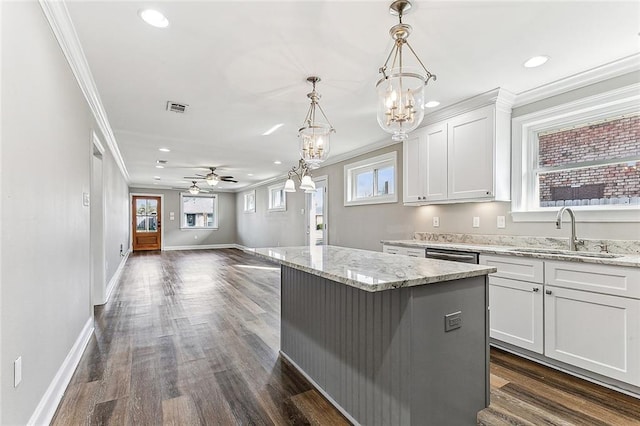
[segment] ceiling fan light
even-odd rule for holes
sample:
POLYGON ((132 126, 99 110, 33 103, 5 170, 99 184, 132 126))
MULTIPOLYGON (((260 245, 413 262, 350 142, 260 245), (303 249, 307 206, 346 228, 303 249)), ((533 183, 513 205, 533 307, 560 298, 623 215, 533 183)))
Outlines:
POLYGON ((196 185, 194 185, 189 188, 189 193, 192 193, 190 194, 195 195, 199 193, 200 192, 200 188, 196 185))
POLYGON ((205 179, 207 183, 211 186, 216 186, 219 182, 220 180, 218 176, 214 175, 208 175, 205 179))
POLYGON ((290 178, 286 180, 284 187, 284 192, 296 192, 295 185, 294 181, 290 178))

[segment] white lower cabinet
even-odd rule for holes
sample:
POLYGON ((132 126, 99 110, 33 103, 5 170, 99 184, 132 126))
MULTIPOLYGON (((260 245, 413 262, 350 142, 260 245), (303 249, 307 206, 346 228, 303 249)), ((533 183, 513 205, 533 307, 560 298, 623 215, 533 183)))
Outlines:
POLYGON ((640 300, 622 297, 550 286, 545 286, 544 312, 545 322, 545 341, 544 354, 548 357, 640 387, 640 300))
POLYGON ((489 277, 490 332, 490 337, 542 354, 543 350, 543 316, 544 312, 543 305, 543 285, 539 284, 494 277, 489 277))
POLYGON ((396 254, 403 255, 411 257, 419 257, 424 258, 426 255, 426 250, 422 248, 416 248, 404 247, 388 245, 383 245, 383 252, 389 254, 396 254))
POLYGON ((576 262, 555 261, 513 256, 490 256, 484 255, 479 257, 481 264, 497 267, 498 271, 489 277, 490 325, 490 338, 540 354, 549 359, 554 360, 635 386, 640 386, 640 272, 637 268, 576 262))

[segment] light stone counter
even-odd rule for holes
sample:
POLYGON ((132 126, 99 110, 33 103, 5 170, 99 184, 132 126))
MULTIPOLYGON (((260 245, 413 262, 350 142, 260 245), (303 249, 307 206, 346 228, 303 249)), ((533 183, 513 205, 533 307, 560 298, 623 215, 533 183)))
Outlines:
POLYGON ((496 268, 469 264, 392 255, 384 253, 334 246, 300 246, 295 247, 257 248, 248 251, 269 260, 278 262, 289 267, 370 292, 435 283, 485 275, 496 272, 496 268))
POLYGON ((555 260, 579 262, 634 267, 640 267, 640 255, 634 254, 603 254, 611 257, 595 257, 599 253, 589 252, 573 252, 565 250, 550 248, 548 249, 534 245, 522 246, 487 245, 456 242, 441 242, 413 239, 415 240, 382 240, 381 244, 388 245, 415 248, 437 248, 479 253, 484 254, 491 254, 538 258, 555 260), (539 251, 531 252, 534 248, 539 251))

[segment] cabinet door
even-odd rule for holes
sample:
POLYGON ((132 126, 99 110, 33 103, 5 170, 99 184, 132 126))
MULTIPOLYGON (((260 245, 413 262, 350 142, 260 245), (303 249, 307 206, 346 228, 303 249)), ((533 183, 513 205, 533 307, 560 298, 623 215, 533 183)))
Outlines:
POLYGON ((410 257, 415 257, 424 258, 426 255, 426 250, 423 248, 406 248, 406 252, 405 254, 410 257))
POLYGON ((422 201, 423 193, 423 183, 424 179, 423 172, 423 168, 421 162, 424 156, 421 152, 425 149, 421 141, 421 137, 416 133, 403 142, 403 203, 415 203, 422 201))
POLYGON ((640 300, 549 286, 545 286, 545 356, 640 387, 640 300))
POLYGON ((448 154, 447 143, 447 127, 446 122, 425 127, 424 131, 423 140, 424 148, 422 152, 424 156, 423 167, 425 178, 423 196, 423 200, 432 201, 437 201, 446 200, 448 196, 447 191, 447 158, 448 154))
POLYGON ((492 198, 494 189, 494 106, 489 106, 452 118, 448 124, 448 199, 473 199, 492 198))
POLYGON ((543 350, 543 286, 538 284, 489 276, 489 285, 490 327, 490 337, 522 348, 542 354, 543 350))

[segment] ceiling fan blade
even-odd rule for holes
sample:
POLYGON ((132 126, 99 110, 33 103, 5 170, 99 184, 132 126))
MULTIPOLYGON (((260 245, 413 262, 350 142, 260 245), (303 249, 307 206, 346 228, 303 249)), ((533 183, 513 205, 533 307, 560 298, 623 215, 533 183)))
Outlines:
POLYGON ((194 176, 190 176, 188 177, 183 177, 183 179, 187 179, 199 181, 197 180, 203 180, 206 178, 204 177, 194 176))
POLYGON ((229 175, 225 176, 217 176, 221 179, 231 179, 234 177, 232 176, 229 175))
POLYGON ((238 181, 237 180, 227 179, 223 179, 224 182, 229 182, 238 183, 238 181))

